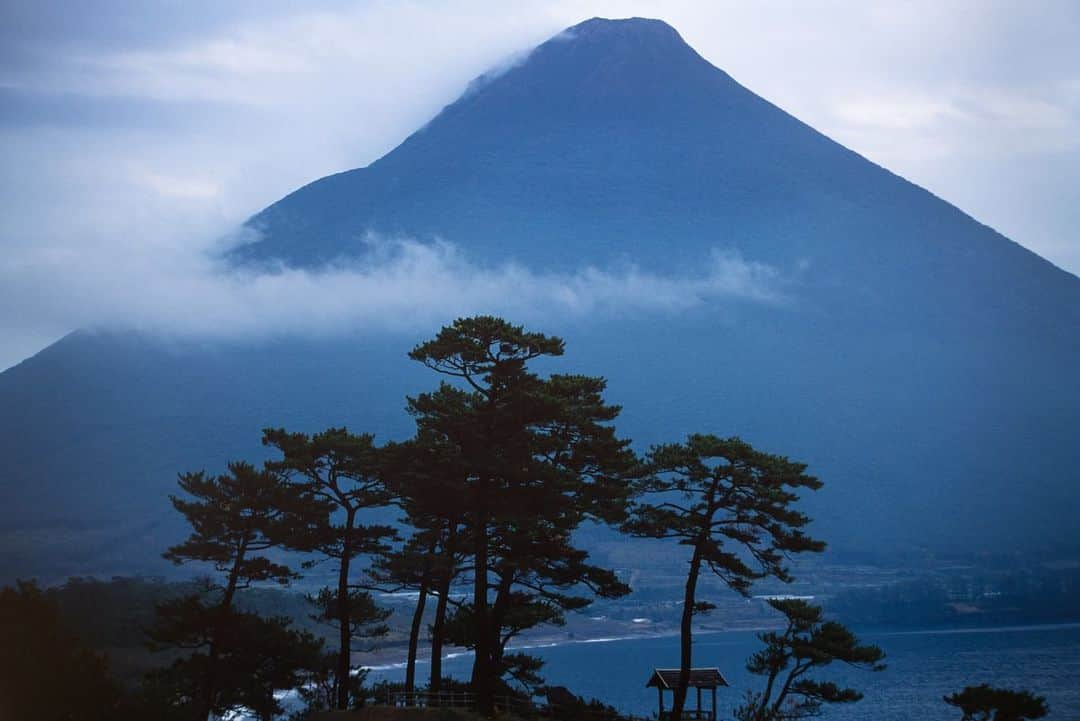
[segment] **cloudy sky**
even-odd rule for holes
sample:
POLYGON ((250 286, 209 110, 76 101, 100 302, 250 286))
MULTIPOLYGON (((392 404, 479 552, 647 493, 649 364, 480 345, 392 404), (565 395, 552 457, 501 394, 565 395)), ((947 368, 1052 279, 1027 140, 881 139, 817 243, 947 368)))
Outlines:
MULTIPOLYGON (((517 2, 512 5, 490 1, 373 2, 252 0, 133 2, 120 0, 0 2, 0 369, 16 363, 74 328, 120 322, 139 326, 211 315, 219 328, 259 332, 258 309, 284 292, 300 294, 324 279, 302 274, 277 279, 224 277, 210 258, 220 239, 246 217, 315 177, 370 163, 457 96, 471 78, 588 16, 654 16, 672 23, 702 55, 751 89, 849 147, 918 183, 1071 272, 1080 273, 1080 13, 1076 0, 1017 3, 988 0, 878 3, 848 2, 517 2)), ((362 269, 330 280, 382 299, 415 286, 417 274, 452 284, 465 277, 470 294, 503 293, 506 286, 531 288, 527 301, 624 304, 646 285, 651 296, 664 298, 665 280, 630 271, 593 270, 554 280, 519 268, 487 276, 452 249, 406 246, 396 251, 389 275, 362 269)), ((732 258, 718 258, 696 281, 699 292, 770 297, 769 271, 732 258)), ((348 308, 300 308, 297 324, 306 312, 353 321, 348 308)), ((372 317, 384 317, 395 308, 369 307, 372 317)))

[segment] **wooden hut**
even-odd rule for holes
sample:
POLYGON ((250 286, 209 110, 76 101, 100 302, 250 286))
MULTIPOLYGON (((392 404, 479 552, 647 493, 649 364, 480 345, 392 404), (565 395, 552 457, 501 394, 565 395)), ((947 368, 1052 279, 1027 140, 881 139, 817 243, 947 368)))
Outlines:
MULTIPOLYGON (((720 686, 730 686, 718 668, 695 668, 690 671, 687 697, 689 702, 691 689, 696 691, 696 709, 684 708, 681 720, 694 719, 701 721, 717 721, 716 689, 720 686), (711 690, 711 707, 707 710, 702 709, 702 689, 711 690)), ((664 708, 664 691, 673 691, 678 684, 680 669, 654 669, 645 687, 656 687, 658 691, 658 716, 661 721, 665 721, 670 715, 664 708)))

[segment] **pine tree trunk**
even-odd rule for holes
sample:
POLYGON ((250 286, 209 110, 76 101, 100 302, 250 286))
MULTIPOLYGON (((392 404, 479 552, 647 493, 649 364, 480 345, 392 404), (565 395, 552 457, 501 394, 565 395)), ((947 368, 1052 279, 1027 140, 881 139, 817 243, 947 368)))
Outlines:
POLYGON ((476 650, 472 678, 472 686, 477 699, 477 710, 484 714, 491 714, 494 710, 494 693, 491 664, 491 642, 487 595, 488 587, 488 546, 486 513, 481 509, 477 519, 475 539, 475 561, 473 605, 476 633, 476 650))
POLYGON ((696 585, 700 574, 701 560, 700 544, 697 544, 690 565, 690 569, 686 583, 680 632, 680 672, 678 682, 674 690, 672 707, 670 721, 680 721, 685 704, 690 676, 692 661, 692 625, 696 593, 696 585))
POLYGON ((444 639, 444 627, 451 581, 451 573, 447 570, 439 578, 438 599, 432 629, 431 662, 429 689, 431 693, 438 694, 441 690, 442 670, 442 654, 444 639))
POLYGON ((491 665, 493 676, 498 677, 498 671, 501 667, 505 648, 501 633, 505 616, 510 603, 510 594, 515 578, 510 571, 505 575, 501 575, 494 603, 491 608, 489 626, 491 630, 491 665))
POLYGON ((218 640, 222 633, 226 615, 230 612, 233 600, 239 584, 240 571, 246 556, 246 541, 239 544, 220 603, 215 610, 215 621, 211 630, 209 647, 207 653, 207 663, 203 686, 195 717, 197 721, 208 721, 213 711, 214 699, 217 692, 217 668, 219 649, 218 640))
POLYGON ((339 572, 337 594, 337 606, 339 629, 339 650, 337 662, 337 709, 347 711, 349 703, 350 670, 351 662, 351 619, 349 599, 349 570, 352 552, 352 532, 355 519, 355 511, 351 508, 347 511, 339 572))
POLYGON ((429 587, 428 575, 424 579, 419 589, 419 594, 410 629, 407 662, 405 680, 405 692, 410 695, 415 689, 415 671, 419 638, 429 587))

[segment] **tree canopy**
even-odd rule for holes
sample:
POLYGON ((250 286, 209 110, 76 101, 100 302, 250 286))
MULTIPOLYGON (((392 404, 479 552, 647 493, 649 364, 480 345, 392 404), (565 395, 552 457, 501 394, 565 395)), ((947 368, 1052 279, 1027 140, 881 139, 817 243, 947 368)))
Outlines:
POLYGON ((306 512, 307 523, 303 533, 294 534, 287 544, 295 550, 315 553, 336 563, 337 585, 323 590, 312 598, 318 609, 318 618, 334 626, 339 633, 336 670, 337 709, 347 709, 361 701, 352 693, 351 660, 354 640, 384 634, 387 628, 381 623, 389 614, 377 607, 369 593, 354 587, 351 575, 351 564, 359 557, 388 551, 390 541, 397 537, 397 530, 390 525, 363 523, 360 516, 364 511, 386 506, 395 500, 386 483, 383 465, 384 453, 371 434, 354 434, 342 427, 311 435, 271 428, 264 429, 263 444, 280 450, 281 458, 267 463, 267 468, 290 480, 292 493, 314 505, 315 510, 306 512))
POLYGON ((962 721, 1019 721, 1042 718, 1050 712, 1044 698, 1025 690, 1016 691, 982 684, 978 686, 968 686, 961 691, 945 697, 945 703, 957 708, 963 713, 962 721))
POLYGON ((805 473, 807 465, 759 451, 737 438, 722 439, 712 435, 694 434, 685 443, 654 446, 646 458, 649 472, 639 484, 639 499, 632 502, 629 518, 622 528, 633 535, 659 539, 673 539, 690 549, 681 623, 680 677, 673 696, 672 718, 678 719, 684 707, 692 662, 692 616, 712 609, 712 604, 697 600, 697 587, 702 568, 708 569, 736 592, 746 594, 754 581, 771 576, 784 582, 792 579, 785 562, 788 554, 823 551, 824 543, 809 536, 802 530, 811 520, 795 507, 799 489, 817 490, 822 484, 818 479, 805 473))
POLYGON ((115 718, 122 688, 111 679, 105 657, 83 646, 63 621, 56 606, 35 583, 19 581, 14 587, 0 589, 0 719, 40 719, 44 721, 104 721, 115 718))
POLYGON ((563 355, 564 341, 486 316, 458 320, 412 351, 409 356, 456 382, 442 382, 438 390, 409 398, 407 407, 416 420, 418 433, 435 438, 451 451, 461 472, 457 491, 464 504, 462 518, 470 546, 473 586, 472 602, 457 612, 471 618, 471 638, 461 639, 477 651, 472 680, 483 710, 489 710, 507 641, 522 629, 521 620, 553 621, 564 611, 587 604, 589 598, 568 592, 579 585, 601 595, 617 596, 629 591, 612 573, 589 563, 588 554, 574 546, 571 533, 588 518, 611 519, 621 513, 627 496, 624 474, 636 464, 633 454, 611 424, 620 411, 602 400, 606 384, 602 378, 572 375, 539 376, 529 368, 532 360, 563 355))
POLYGON ((855 689, 817 678, 813 674, 836 662, 873 671, 884 671, 884 652, 877 646, 861 644, 855 634, 838 622, 824 620, 822 608, 801 599, 771 599, 768 604, 784 615, 785 623, 784 631, 758 634, 766 648, 755 653, 746 665, 749 672, 767 678, 764 691, 748 693, 746 701, 736 712, 737 721, 785 721, 819 716, 825 704, 852 703, 861 700, 862 694, 855 689))
POLYGON ((283 477, 271 468, 258 469, 246 462, 232 462, 226 474, 210 476, 203 472, 181 474, 178 483, 187 496, 170 496, 173 506, 185 516, 193 530, 188 539, 168 549, 163 555, 175 563, 198 562, 211 564, 223 579, 208 579, 203 591, 158 604, 156 621, 147 634, 153 648, 183 651, 172 664, 155 675, 154 686, 173 690, 162 699, 173 705, 194 708, 193 717, 200 720, 245 707, 267 718, 280 710, 273 692, 298 684, 300 671, 312 665, 322 645, 308 634, 295 632, 287 618, 266 619, 252 613, 237 612, 234 603, 237 591, 259 582, 287 583, 297 575, 288 566, 270 559, 265 552, 307 532, 312 509, 307 497, 294 493, 283 477))

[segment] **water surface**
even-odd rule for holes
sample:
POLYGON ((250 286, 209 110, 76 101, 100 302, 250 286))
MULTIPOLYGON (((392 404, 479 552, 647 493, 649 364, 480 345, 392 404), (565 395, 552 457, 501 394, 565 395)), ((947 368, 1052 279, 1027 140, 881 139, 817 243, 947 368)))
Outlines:
MULTIPOLYGON (((1050 721, 1080 721, 1080 624, 1052 626, 861 633, 863 641, 881 646, 886 652, 888 669, 877 674, 841 666, 830 667, 818 676, 852 685, 866 694, 861 703, 827 709, 825 718, 847 721, 959 720, 959 712, 941 702, 944 695, 979 683, 1027 689, 1046 697, 1051 708, 1050 721)), ((529 650, 547 661, 544 674, 550 684, 568 686, 577 694, 599 698, 627 712, 649 717, 656 711, 656 690, 644 688, 653 667, 677 667, 679 650, 676 636, 596 642, 577 642, 529 650)), ((695 645, 695 665, 719 667, 732 685, 717 692, 721 718, 727 718, 746 690, 761 688, 761 680, 744 671, 745 659, 761 645, 751 631, 698 634, 695 645)), ((443 662, 446 674, 467 679, 473 659, 464 655, 443 662)), ((400 678, 400 669, 373 671, 372 678, 400 678)), ((426 666, 418 671, 422 679, 426 666)))

